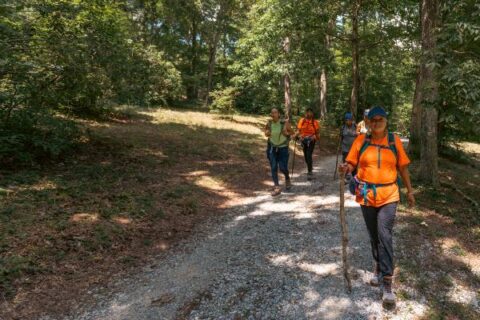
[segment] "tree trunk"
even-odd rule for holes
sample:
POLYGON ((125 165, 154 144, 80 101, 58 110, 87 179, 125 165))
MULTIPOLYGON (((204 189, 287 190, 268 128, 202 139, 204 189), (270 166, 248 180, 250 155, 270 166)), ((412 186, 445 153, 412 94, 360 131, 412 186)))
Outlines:
POLYGON ((437 175, 438 173, 438 147, 437 143, 438 139, 438 111, 436 107, 439 98, 437 76, 435 70, 427 64, 434 61, 436 45, 435 31, 438 13, 438 7, 437 0, 422 0, 421 14, 422 32, 422 49, 423 57, 420 69, 421 74, 418 83, 417 82, 420 97, 416 97, 421 103, 421 128, 420 133, 421 137, 420 156, 421 161, 420 168, 420 178, 436 187, 439 183, 437 175))
POLYGON ((217 16, 217 27, 214 33, 213 37, 212 42, 209 47, 209 61, 208 65, 207 86, 207 90, 205 100, 205 104, 208 105, 210 101, 209 95, 211 91, 212 87, 213 75, 215 67, 217 50, 220 39, 226 28, 226 16, 230 13, 230 8, 227 2, 221 2, 219 12, 217 16))
POLYGON ((357 0, 354 4, 352 12, 352 67, 352 87, 350 103, 351 103, 350 109, 352 114, 355 120, 357 114, 358 103, 359 81, 359 46, 358 23, 358 18, 361 4, 361 0, 357 0))
POLYGON ((422 96, 420 87, 422 74, 419 67, 417 71, 416 83, 413 101, 412 110, 410 129, 410 136, 408 150, 410 155, 415 158, 419 158, 420 152, 421 128, 421 123, 422 107, 421 109, 422 96))
POLYGON ((205 100, 205 105, 209 105, 210 101, 210 99, 209 95, 211 91, 212 87, 212 83, 213 75, 215 67, 216 59, 216 54, 219 37, 216 33, 213 46, 210 47, 209 52, 208 77, 207 75, 207 88, 205 100))
MULTIPOLYGON (((284 81, 284 85, 285 107, 285 116, 289 119, 291 119, 291 84, 290 79, 289 72, 288 68, 285 69, 284 81)), ((290 50, 290 40, 288 36, 284 39, 283 47, 286 58, 287 62, 288 61, 288 57, 290 50)))
POLYGON ((439 185, 438 174, 438 152, 437 135, 438 115, 438 111, 433 107, 422 108, 422 117, 421 144, 420 153, 421 157, 420 172, 419 178, 435 187, 439 185))
MULTIPOLYGON (((422 68, 424 66, 419 65, 417 70, 416 83, 414 95, 413 99, 411 119, 410 128, 410 136, 408 149, 410 156, 416 158, 420 158, 420 151, 421 129, 421 119, 422 113, 421 109, 422 97, 422 91, 420 87, 422 83, 422 73, 424 72, 422 68)), ((420 30, 423 30, 423 22, 422 13, 423 1, 420 1, 419 4, 419 26, 420 30)), ((420 40, 420 44, 422 44, 423 38, 423 34, 420 40)))
MULTIPOLYGON (((327 112, 327 71, 325 66, 323 66, 322 69, 319 81, 319 94, 320 100, 319 98, 320 118, 325 119, 327 112)), ((325 36, 325 52, 330 53, 330 34, 333 30, 335 26, 335 19, 330 19, 328 23, 327 32, 325 36)))
POLYGON ((191 42, 191 55, 190 76, 191 78, 187 87, 187 96, 188 100, 193 100, 197 99, 198 95, 197 80, 197 55, 198 55, 197 51, 198 43, 197 39, 198 33, 198 28, 195 15, 192 18, 191 42))
POLYGON ((319 82, 320 98, 320 118, 323 119, 326 117, 327 111, 327 72, 325 67, 323 67, 321 73, 319 82))

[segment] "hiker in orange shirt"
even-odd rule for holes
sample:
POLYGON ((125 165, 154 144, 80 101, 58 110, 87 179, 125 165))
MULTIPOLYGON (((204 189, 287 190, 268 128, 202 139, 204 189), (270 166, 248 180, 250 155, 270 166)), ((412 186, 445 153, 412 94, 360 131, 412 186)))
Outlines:
POLYGON ((374 274, 369 283, 374 286, 383 285, 383 294, 382 299, 385 304, 395 304, 395 296, 392 290, 392 284, 394 268, 393 256, 392 232, 398 203, 400 199, 399 188, 397 181, 399 173, 408 191, 408 202, 410 206, 414 205, 415 201, 409 175, 408 166, 410 162, 399 137, 388 131, 387 126, 387 115, 384 109, 380 107, 374 107, 368 112, 371 134, 362 134, 356 138, 346 159, 346 163, 340 165, 340 170, 347 173, 353 172, 356 167, 358 174, 350 181, 350 191, 356 195, 356 201, 360 204, 364 218, 370 237, 372 253, 375 263, 374 274))
POLYGON ((307 179, 311 180, 313 173, 313 153, 316 141, 320 139, 319 131, 320 127, 318 121, 314 119, 314 114, 312 109, 308 108, 306 111, 305 117, 300 119, 297 126, 298 132, 297 130, 296 138, 300 137, 303 148, 304 157, 306 162, 308 171, 307 175, 307 179))

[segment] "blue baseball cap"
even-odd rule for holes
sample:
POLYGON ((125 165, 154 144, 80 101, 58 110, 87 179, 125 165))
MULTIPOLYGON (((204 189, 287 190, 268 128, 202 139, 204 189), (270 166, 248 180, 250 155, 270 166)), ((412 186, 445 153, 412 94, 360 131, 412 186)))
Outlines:
POLYGON ((353 118, 353 116, 351 112, 347 112, 346 114, 345 112, 345 120, 352 120, 353 118))
POLYGON ((381 107, 380 106, 376 106, 370 110, 368 114, 368 118, 371 119, 376 116, 380 116, 384 118, 387 118, 387 114, 385 110, 381 107))

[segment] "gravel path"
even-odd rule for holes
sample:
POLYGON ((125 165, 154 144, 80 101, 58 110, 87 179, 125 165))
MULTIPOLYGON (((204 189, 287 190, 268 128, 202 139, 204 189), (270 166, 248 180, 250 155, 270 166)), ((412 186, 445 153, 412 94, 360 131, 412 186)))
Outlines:
POLYGON ((327 156, 315 170, 315 181, 308 182, 304 174, 295 177, 293 191, 274 199, 264 192, 245 200, 243 205, 231 209, 225 217, 204 223, 196 234, 159 261, 157 266, 150 266, 131 278, 120 281, 117 285, 118 291, 107 296, 97 294, 98 305, 85 307, 67 319, 383 319, 411 319, 425 311, 425 306, 412 300, 400 300, 395 310, 383 310, 380 301, 380 290, 366 285, 372 265, 367 234, 359 208, 350 195, 345 197, 350 235, 351 261, 353 277, 353 294, 346 294, 341 267, 341 236, 338 218, 338 182, 331 181, 336 158, 327 156))

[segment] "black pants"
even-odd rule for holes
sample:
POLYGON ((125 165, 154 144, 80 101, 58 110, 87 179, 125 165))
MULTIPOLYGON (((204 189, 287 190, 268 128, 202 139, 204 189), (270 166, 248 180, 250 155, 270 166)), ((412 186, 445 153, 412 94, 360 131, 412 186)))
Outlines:
POLYGON ((390 203, 378 208, 361 205, 361 207, 364 218, 370 237, 372 254, 377 266, 377 271, 380 273, 381 277, 389 277, 393 276, 394 266, 393 258, 394 259, 392 234, 397 208, 397 202, 393 203, 390 203))
POLYGON ((313 153, 315 145, 315 141, 313 140, 309 141, 311 142, 302 142, 304 156, 306 164, 307 164, 308 172, 312 172, 313 168, 313 153))

